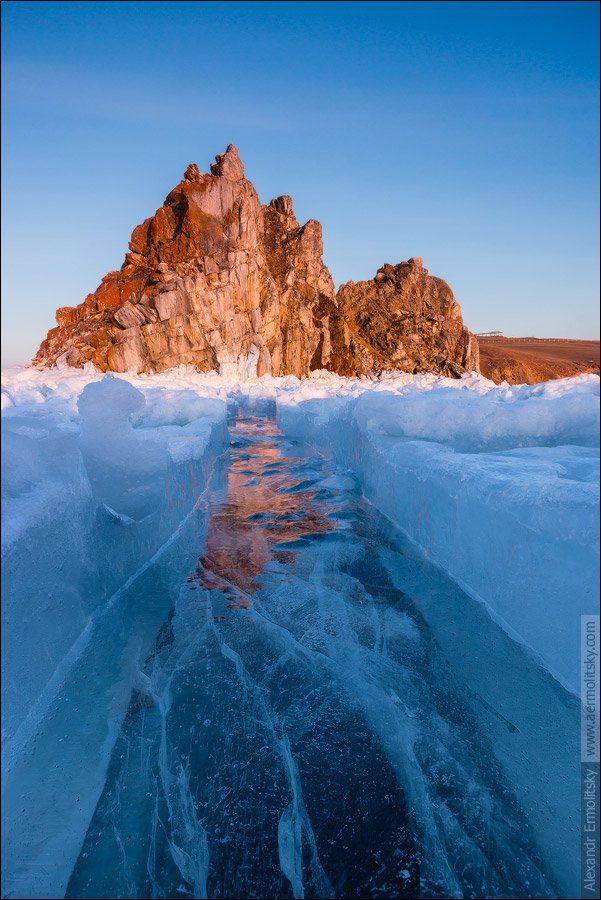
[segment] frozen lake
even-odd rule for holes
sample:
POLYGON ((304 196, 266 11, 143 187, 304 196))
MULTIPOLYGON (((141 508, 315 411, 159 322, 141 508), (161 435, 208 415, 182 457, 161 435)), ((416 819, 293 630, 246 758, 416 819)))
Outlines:
POLYGON ((112 753, 105 782, 68 884, 68 897, 535 897, 567 895, 577 879, 578 841, 579 703, 444 573, 427 562, 363 497, 351 473, 283 435, 270 414, 254 415, 232 404, 224 471, 212 490, 202 555, 192 561, 150 652, 144 657, 112 753))

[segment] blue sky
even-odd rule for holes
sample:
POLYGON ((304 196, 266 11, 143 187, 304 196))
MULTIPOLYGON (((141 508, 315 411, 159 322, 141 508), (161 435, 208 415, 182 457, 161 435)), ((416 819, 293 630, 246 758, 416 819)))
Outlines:
POLYGON ((592 2, 390 3, 4 2, 3 7, 3 363, 28 360, 54 320, 55 307, 78 304, 108 270, 120 267, 132 228, 155 210, 192 160, 206 172, 215 153, 234 141, 263 202, 282 193, 292 194, 299 219, 318 218, 324 227, 325 258, 336 283, 372 277, 379 265, 421 255, 430 271, 450 281, 472 330, 499 329, 514 335, 598 337, 598 4, 592 2))

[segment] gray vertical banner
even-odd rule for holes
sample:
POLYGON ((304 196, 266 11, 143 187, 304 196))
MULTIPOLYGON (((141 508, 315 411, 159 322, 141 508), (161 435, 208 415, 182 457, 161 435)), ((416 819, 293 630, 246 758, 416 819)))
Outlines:
POLYGON ((596 615, 583 615, 581 619, 581 897, 599 897, 600 833, 600 742, 599 725, 600 703, 600 617, 596 615))

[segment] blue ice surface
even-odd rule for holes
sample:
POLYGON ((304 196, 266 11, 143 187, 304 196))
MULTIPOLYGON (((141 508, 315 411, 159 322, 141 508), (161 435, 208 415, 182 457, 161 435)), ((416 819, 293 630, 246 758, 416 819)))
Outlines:
MULTIPOLYGON (((488 438, 476 448, 398 431, 397 399, 378 407, 356 398, 288 405, 277 397, 252 409, 230 401, 229 437, 224 430, 225 403, 190 396, 179 410, 162 394, 109 383, 110 397, 83 395, 76 418, 55 430, 44 399, 36 416, 15 408, 4 420, 9 441, 20 450, 11 479, 10 602, 5 609, 9 655, 4 780, 4 895, 8 897, 284 896, 571 896, 578 880, 579 704, 566 681, 553 676, 524 610, 518 635, 507 624, 520 598, 510 577, 521 565, 545 586, 572 554, 587 579, 591 570, 587 542, 575 551, 594 498, 594 446, 558 444, 548 433, 545 446, 502 447, 488 438), (508 574, 487 598, 476 588, 480 565, 491 581, 504 564, 508 574), (39 570, 27 565, 27 546, 38 554, 39 570), (45 503, 38 503, 39 473, 44 473, 45 503), (564 541, 550 539, 553 524, 562 526, 564 541), (509 597, 504 620, 498 606, 509 597)), ((546 594, 548 628, 557 640, 564 611, 546 594)))

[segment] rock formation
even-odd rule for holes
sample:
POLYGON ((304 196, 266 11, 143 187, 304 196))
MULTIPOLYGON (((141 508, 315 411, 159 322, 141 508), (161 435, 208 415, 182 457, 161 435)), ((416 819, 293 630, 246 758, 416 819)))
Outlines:
POLYGON ((379 269, 374 279, 357 283, 350 282, 340 287, 337 298, 344 336, 345 349, 337 368, 342 374, 366 373, 392 368, 413 372, 440 372, 458 377, 465 371, 478 370, 478 345, 474 336, 464 327, 460 307, 447 283, 429 274, 421 258, 414 258, 394 266, 386 264, 379 269))
POLYGON ((54 365, 57 361, 79 367, 90 361, 101 370, 157 372, 185 363, 201 371, 239 372, 243 376, 268 374, 306 376, 311 370, 325 368, 344 374, 362 374, 392 368, 460 375, 463 371, 479 368, 476 338, 463 326, 460 308, 447 284, 429 275, 419 259, 381 268, 372 281, 344 284, 336 296, 331 276, 322 261, 322 226, 314 219, 300 226, 293 212, 291 197, 281 196, 262 206, 234 146, 230 144, 205 175, 193 163, 154 215, 134 229, 121 270, 107 273, 98 288, 77 306, 57 309, 57 327, 50 330, 33 361, 35 365, 54 365))

